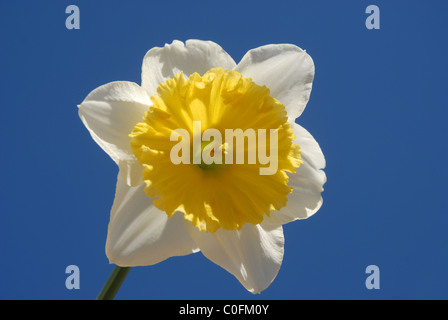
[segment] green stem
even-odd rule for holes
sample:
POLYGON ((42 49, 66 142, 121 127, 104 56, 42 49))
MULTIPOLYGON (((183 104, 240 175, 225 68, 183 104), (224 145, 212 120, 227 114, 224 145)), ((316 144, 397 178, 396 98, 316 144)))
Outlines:
POLYGON ((96 300, 113 300, 120 287, 125 279, 131 268, 132 267, 123 267, 115 266, 107 281, 103 287, 96 300))

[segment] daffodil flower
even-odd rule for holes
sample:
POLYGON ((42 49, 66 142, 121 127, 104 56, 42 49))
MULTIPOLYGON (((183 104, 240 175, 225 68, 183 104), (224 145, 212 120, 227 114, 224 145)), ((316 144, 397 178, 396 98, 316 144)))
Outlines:
MULTIPOLYGON (((120 81, 108 83, 92 91, 79 106, 79 115, 94 140, 115 162, 119 168, 115 197, 111 212, 105 251, 111 263, 124 267, 153 265, 173 256, 182 256, 200 251, 209 259, 235 276, 248 291, 258 294, 270 285, 279 271, 284 256, 284 237, 282 225, 298 219, 308 218, 321 208, 323 186, 326 181, 324 156, 318 144, 309 132, 294 122, 304 110, 310 95, 314 73, 314 62, 306 52, 295 45, 287 44, 267 45, 248 51, 238 64, 217 44, 210 41, 189 40, 184 43, 179 41, 149 50, 143 60, 141 85, 132 82, 120 81), (226 129, 274 130, 277 144, 270 147, 268 141, 275 136, 265 137, 266 146, 254 147, 259 151, 278 156, 273 172, 260 175, 260 169, 269 166, 258 159, 255 163, 225 161, 227 154, 236 148, 230 141, 200 140, 201 144, 194 151, 194 123, 199 123, 200 134, 211 128, 224 135, 226 129), (173 131, 191 133, 191 150, 182 150, 184 162, 172 161, 173 149, 183 137, 173 139, 173 131), (198 162, 188 162, 197 152, 208 155, 198 162), (217 159, 215 152, 222 153, 220 161, 210 164, 212 158, 217 159)), ((252 146, 248 144, 242 152, 246 159, 252 146)))

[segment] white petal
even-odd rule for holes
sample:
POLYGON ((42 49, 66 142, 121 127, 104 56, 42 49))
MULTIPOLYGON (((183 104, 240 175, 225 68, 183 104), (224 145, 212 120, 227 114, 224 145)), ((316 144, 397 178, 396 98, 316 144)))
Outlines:
POLYGON ((293 187, 293 192, 288 195, 288 201, 286 206, 279 211, 273 212, 272 218, 277 219, 278 222, 284 224, 297 219, 305 219, 317 212, 320 208, 323 202, 321 194, 323 191, 323 186, 326 181, 326 175, 323 170, 325 167, 325 159, 320 147, 311 134, 305 129, 294 122, 294 133, 296 137, 295 143, 299 144, 302 152, 301 156, 304 163, 298 168, 296 173, 288 173, 289 179, 289 185, 293 187))
POLYGON ((136 124, 143 121, 144 112, 148 110, 151 104, 150 100, 146 92, 138 85, 131 82, 120 81, 106 84, 92 91, 79 106, 79 116, 93 138, 104 151, 119 165, 120 171, 120 177, 127 181, 131 185, 138 185, 142 183, 141 167, 138 163, 130 148, 130 140, 129 135, 136 124))
POLYGON ((142 87, 145 88, 150 96, 156 93, 156 90, 160 83, 164 82, 169 78, 173 78, 175 74, 179 73, 183 71, 184 75, 188 76, 195 72, 202 75, 212 68, 220 67, 224 69, 230 69, 234 68, 236 64, 232 58, 217 44, 211 41, 191 40, 187 40, 185 44, 183 42, 175 40, 171 44, 167 44, 163 47, 155 47, 148 51, 144 58, 142 68, 142 87))
POLYGON ((253 293, 259 293, 268 287, 275 278, 280 268, 283 259, 284 249, 284 239, 282 226, 265 221, 259 225, 245 224, 241 230, 232 231, 219 229, 214 233, 210 233, 202 232, 188 222, 186 224, 186 229, 197 244, 202 253, 210 260, 222 267, 236 277, 246 289, 253 293))
POLYGON ((184 219, 182 214, 176 214, 170 218, 163 212, 154 207, 152 203, 153 199, 148 197, 144 191, 145 184, 135 187, 129 187, 125 182, 118 179, 115 198, 111 213, 111 219, 109 224, 107 241, 106 246, 106 253, 111 263, 114 263, 120 266, 138 266, 153 265, 173 256, 180 256, 189 254, 198 251, 197 247, 186 231, 184 225, 184 219))
POLYGON ((314 78, 314 64, 312 58, 303 50, 296 46, 289 44, 272 44, 253 49, 247 52, 235 69, 246 77, 251 77, 256 84, 260 85, 264 85, 270 89, 271 95, 285 105, 289 117, 296 119, 303 111, 309 99, 312 87, 312 83, 314 78))

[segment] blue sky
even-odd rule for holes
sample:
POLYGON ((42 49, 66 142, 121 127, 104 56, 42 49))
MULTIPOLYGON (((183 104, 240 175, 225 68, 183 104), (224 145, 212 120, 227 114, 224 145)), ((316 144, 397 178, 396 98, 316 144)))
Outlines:
POLYGON ((172 258, 154 266, 133 268, 118 294, 117 299, 448 299, 448 268, 447 141, 448 28, 446 18, 448 3, 441 1, 232 1, 97 1, 0 1, 0 84, 2 115, 0 130, 1 155, 0 252, 0 299, 94 299, 112 270, 104 251, 109 215, 114 196, 117 167, 93 141, 79 119, 76 106, 95 88, 110 81, 125 80, 140 83, 141 62, 147 50, 175 40, 199 39, 216 41, 238 62, 249 49, 272 43, 291 43, 307 50, 316 63, 316 74, 310 101, 297 122, 309 130, 320 144, 327 160, 324 205, 318 213, 309 219, 284 225, 286 242, 283 265, 273 284, 259 296, 246 291, 235 278, 200 254, 172 258), (81 19, 80 30, 67 30, 65 8, 72 4, 79 6, 81 19), (380 8, 380 30, 367 30, 365 8, 372 3, 380 8), (78 265, 81 274, 79 290, 66 290, 67 265, 78 265), (380 270, 380 290, 368 290, 365 285, 368 265, 377 265, 380 270))

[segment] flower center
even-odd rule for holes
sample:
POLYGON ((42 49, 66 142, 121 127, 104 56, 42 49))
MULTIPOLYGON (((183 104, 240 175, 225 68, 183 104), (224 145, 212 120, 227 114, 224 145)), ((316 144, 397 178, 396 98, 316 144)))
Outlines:
POLYGON ((187 80, 181 73, 161 84, 151 99, 153 106, 146 112, 142 123, 138 123, 130 135, 133 153, 144 168, 143 179, 146 184, 145 191, 149 198, 154 198, 154 205, 170 217, 176 212, 182 212, 185 218, 201 231, 214 232, 220 228, 228 230, 241 229, 245 223, 260 224, 273 210, 278 210, 286 205, 288 194, 293 190, 288 185, 287 172, 295 172, 302 162, 300 158, 300 147, 292 142, 295 138, 287 118, 284 106, 271 96, 268 88, 256 84, 249 78, 243 78, 240 73, 217 68, 210 70, 202 76, 194 72, 187 80))
POLYGON ((206 141, 201 141, 201 148, 199 154, 196 154, 196 157, 201 157, 201 161, 198 165, 201 169, 205 170, 209 170, 218 169, 217 165, 220 165, 225 162, 226 145, 213 141, 212 142, 206 141), (214 161, 215 157, 216 156, 220 157, 218 161, 214 161), (215 150, 217 151, 215 154, 215 150))

